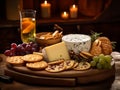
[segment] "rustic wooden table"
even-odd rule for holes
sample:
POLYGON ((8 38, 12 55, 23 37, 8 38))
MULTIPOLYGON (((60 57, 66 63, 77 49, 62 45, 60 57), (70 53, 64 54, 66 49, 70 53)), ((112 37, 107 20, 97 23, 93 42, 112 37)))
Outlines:
POLYGON ((14 81, 13 83, 8 84, 0 82, 0 90, 110 90, 111 86, 110 87, 109 81, 105 82, 97 83, 99 84, 89 85, 82 85, 84 86, 80 85, 82 86, 70 87, 58 87, 60 86, 56 87, 58 86, 53 87, 47 86, 37 86, 29 85, 14 81))
MULTIPOLYGON (((120 71, 119 62, 115 63, 117 64, 116 67, 116 75, 114 79, 114 77, 107 80, 101 81, 102 82, 88 84, 76 86, 67 87, 55 86, 46 86, 34 85, 30 85, 28 84, 15 81, 14 81, 11 83, 5 83, 1 81, 0 82, 0 90, 120 90, 120 73, 119 73, 120 71)), ((0 75, 4 75, 4 73, 5 61, 4 60, 0 60, 0 75)), ((2 56, 1 54, 0 57, 4 58, 3 54, 2 56)))

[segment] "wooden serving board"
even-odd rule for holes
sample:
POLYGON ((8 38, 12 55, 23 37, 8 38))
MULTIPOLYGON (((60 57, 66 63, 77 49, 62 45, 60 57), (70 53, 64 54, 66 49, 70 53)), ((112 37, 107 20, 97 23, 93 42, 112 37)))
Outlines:
MULTIPOLYGON (((104 80, 111 79, 111 78, 115 78, 115 65, 113 65, 113 68, 109 70, 102 70, 94 69, 90 69, 83 71, 75 71, 73 70, 65 71, 57 73, 50 73, 46 71, 42 70, 43 71, 33 71, 29 69, 24 66, 21 66, 17 67, 19 66, 15 67, 17 66, 12 66, 8 64, 9 65, 4 65, 5 69, 4 70, 5 75, 7 75, 13 77, 15 81, 16 80, 24 83, 30 84, 41 85, 48 85, 52 86, 50 85, 57 86, 74 86, 84 84, 100 82, 104 80)), ((0 55, 2 57, 5 64, 6 57, 3 54, 2 56, 0 55)))
POLYGON ((86 84, 95 82, 99 82, 107 79, 113 77, 115 77, 115 70, 114 65, 112 69, 106 70, 90 69, 83 71, 75 71, 73 70, 65 71, 57 73, 51 73, 44 70, 40 71, 33 71, 23 66, 15 66, 7 65, 6 69, 5 70, 5 74, 9 76, 14 77, 15 81, 16 80, 30 84, 48 85, 52 85, 59 86, 57 85, 64 86, 74 86, 80 84, 86 84))
POLYGON ((68 77, 66 78, 71 77, 78 77, 89 76, 93 75, 91 76, 98 74, 105 73, 111 71, 113 70, 105 69, 107 70, 103 69, 105 70, 100 69, 102 70, 96 69, 90 69, 82 71, 69 70, 55 73, 48 72, 44 70, 39 71, 35 71, 31 70, 24 66, 13 66, 9 64, 7 66, 8 68, 13 70, 19 72, 32 75, 41 76, 56 77, 68 77))

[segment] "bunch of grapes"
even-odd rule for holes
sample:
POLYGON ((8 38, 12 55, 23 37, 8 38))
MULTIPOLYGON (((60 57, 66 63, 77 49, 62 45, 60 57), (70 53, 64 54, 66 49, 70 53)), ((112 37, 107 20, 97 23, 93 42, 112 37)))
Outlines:
POLYGON ((111 69, 112 67, 111 63, 112 57, 109 55, 108 55, 101 54, 97 56, 94 56, 92 61, 90 63, 92 67, 95 67, 99 69, 111 69))
POLYGON ((31 53, 39 51, 39 47, 37 43, 29 42, 31 43, 25 43, 19 44, 17 45, 16 43, 12 43, 11 46, 12 47, 8 50, 5 50, 4 54, 7 56, 16 56, 20 55, 23 56, 21 55, 31 54, 31 53))

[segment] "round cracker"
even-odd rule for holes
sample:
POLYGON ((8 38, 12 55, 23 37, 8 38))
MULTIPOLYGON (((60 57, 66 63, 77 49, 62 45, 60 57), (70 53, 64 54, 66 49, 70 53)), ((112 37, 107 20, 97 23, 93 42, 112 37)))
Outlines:
POLYGON ((48 72, 57 73, 55 72, 60 72, 65 70, 65 63, 63 61, 62 63, 54 64, 51 65, 50 63, 47 68, 44 69, 48 72))
POLYGON ((76 61, 75 60, 73 67, 73 68, 77 67, 79 63, 76 61))
POLYGON ((65 66, 66 70, 72 69, 72 68, 74 65, 75 61, 73 60, 65 60, 64 63, 65 61, 65 66))
POLYGON ((42 60, 43 58, 43 56, 36 54, 28 54, 22 57, 22 59, 26 62, 37 62, 42 60))
POLYGON ((74 68, 74 70, 86 70, 90 68, 92 66, 87 62, 80 62, 77 67, 74 68))
POLYGON ((93 55, 91 53, 83 51, 81 51, 82 54, 89 57, 93 57, 93 55))
POLYGON ((22 56, 10 56, 12 57, 7 57, 6 60, 6 62, 10 63, 8 64, 17 65, 23 65, 24 61, 20 58, 22 58, 22 56))
POLYGON ((59 60, 53 61, 48 63, 49 65, 58 64, 64 62, 66 60, 61 59, 59 60))
POLYGON ((26 67, 33 70, 40 70, 45 69, 48 65, 46 61, 40 61, 38 62, 30 63, 26 63, 26 67))

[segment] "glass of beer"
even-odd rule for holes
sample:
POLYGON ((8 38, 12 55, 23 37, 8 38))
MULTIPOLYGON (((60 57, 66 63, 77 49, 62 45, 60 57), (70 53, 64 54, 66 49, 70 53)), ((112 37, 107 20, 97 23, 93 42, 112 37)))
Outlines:
POLYGON ((22 42, 26 43, 33 42, 35 41, 36 31, 36 11, 34 10, 24 10, 20 11, 20 24, 21 34, 21 38, 22 42))

